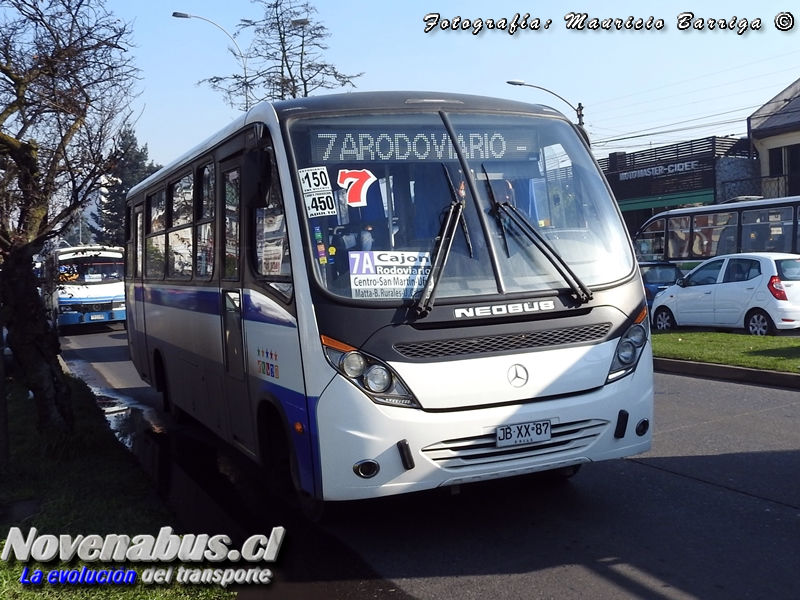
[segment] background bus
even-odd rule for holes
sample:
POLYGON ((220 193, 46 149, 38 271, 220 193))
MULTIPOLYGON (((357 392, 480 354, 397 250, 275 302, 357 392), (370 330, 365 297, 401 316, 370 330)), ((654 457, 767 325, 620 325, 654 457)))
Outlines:
POLYGON ((763 199, 668 210, 652 217, 644 223, 634 237, 634 246, 637 259, 641 262, 654 261, 667 261, 679 264, 683 270, 687 270, 702 261, 718 255, 745 252, 775 252, 796 253, 800 248, 798 222, 798 213, 800 209, 800 196, 775 199, 763 199))
POLYGON ((44 257, 43 266, 46 283, 45 302, 57 327, 61 327, 101 322, 125 322, 126 316, 124 277, 124 248, 92 245, 53 249, 44 257))
POLYGON ((583 137, 563 115, 546 107, 476 96, 411 92, 332 94, 261 104, 130 191, 128 198, 126 290, 131 357, 142 378, 163 392, 166 406, 178 416, 186 412, 276 475, 286 477, 312 513, 326 502, 384 496, 540 471, 571 477, 583 463, 637 454, 650 448, 653 401, 652 353, 642 283, 620 213, 583 137))

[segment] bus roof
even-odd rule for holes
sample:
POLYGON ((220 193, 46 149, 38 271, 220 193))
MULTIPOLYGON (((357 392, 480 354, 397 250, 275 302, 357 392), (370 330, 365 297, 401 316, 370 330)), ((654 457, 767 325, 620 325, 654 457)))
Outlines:
POLYGON ((331 94, 276 101, 265 101, 258 104, 204 141, 169 163, 160 170, 135 186, 128 192, 128 197, 136 194, 143 188, 181 168, 188 162, 200 157, 250 123, 283 121, 298 115, 323 115, 327 113, 362 112, 367 109, 391 112, 409 112, 432 111, 449 108, 470 111, 490 111, 544 115, 568 120, 561 112, 547 106, 485 96, 453 93, 410 91, 378 91, 331 94))
POLYGON ((274 107, 280 119, 284 120, 305 111, 309 113, 344 112, 351 111, 358 112, 368 109, 379 109, 394 112, 402 111, 409 112, 417 112, 421 110, 455 109, 470 110, 487 110, 503 112, 520 112, 565 117, 558 111, 542 105, 484 96, 453 93, 410 91, 377 91, 326 95, 291 99, 275 102, 274 107))
POLYGON ((53 251, 56 258, 60 260, 68 260, 80 256, 91 256, 116 257, 122 257, 124 250, 122 247, 117 247, 98 245, 85 245, 83 246, 78 246, 58 248, 53 251))

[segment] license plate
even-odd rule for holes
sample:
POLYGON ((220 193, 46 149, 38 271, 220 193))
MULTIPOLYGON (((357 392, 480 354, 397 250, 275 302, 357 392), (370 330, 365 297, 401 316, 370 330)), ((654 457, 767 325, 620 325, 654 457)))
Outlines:
POLYGON ((105 316, 101 314, 94 314, 90 315, 90 320, 94 321, 97 320, 105 320, 105 316))
POLYGON ((541 421, 522 423, 497 427, 496 433, 496 447, 502 447, 527 444, 551 440, 551 424, 549 420, 541 421))

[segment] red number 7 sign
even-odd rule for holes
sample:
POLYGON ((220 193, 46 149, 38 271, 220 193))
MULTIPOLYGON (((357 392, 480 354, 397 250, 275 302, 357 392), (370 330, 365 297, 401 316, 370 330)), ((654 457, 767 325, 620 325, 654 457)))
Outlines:
POLYGON ((369 187, 377 179, 369 170, 353 170, 343 169, 338 172, 337 182, 341 187, 346 189, 347 204, 354 207, 367 206, 367 191, 369 187))

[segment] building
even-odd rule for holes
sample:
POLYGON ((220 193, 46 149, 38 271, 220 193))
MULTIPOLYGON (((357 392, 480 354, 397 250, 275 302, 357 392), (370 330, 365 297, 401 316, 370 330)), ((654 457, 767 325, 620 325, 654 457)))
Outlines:
POLYGON ((747 139, 710 137, 631 153, 616 152, 598 161, 616 197, 629 231, 633 233, 651 216, 669 208, 719 203, 743 196, 760 196, 759 161, 754 157, 747 139))
POLYGON ((754 151, 760 159, 761 195, 768 198, 800 195, 800 78, 760 108, 748 118, 748 130, 754 151))

